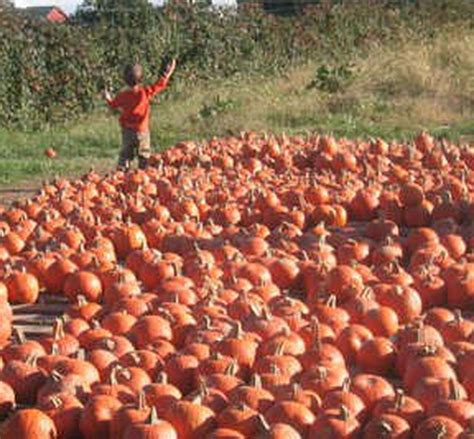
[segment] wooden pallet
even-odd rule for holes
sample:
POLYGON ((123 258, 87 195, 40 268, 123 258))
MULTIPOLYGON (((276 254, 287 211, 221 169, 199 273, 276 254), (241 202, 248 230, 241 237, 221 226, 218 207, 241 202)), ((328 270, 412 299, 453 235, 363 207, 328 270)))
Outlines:
POLYGON ((53 325, 57 318, 62 316, 68 306, 68 302, 63 298, 56 296, 42 294, 38 303, 33 304, 21 305, 12 305, 13 315, 13 325, 15 329, 23 333, 29 338, 37 338, 46 335, 51 335, 52 331, 53 325))

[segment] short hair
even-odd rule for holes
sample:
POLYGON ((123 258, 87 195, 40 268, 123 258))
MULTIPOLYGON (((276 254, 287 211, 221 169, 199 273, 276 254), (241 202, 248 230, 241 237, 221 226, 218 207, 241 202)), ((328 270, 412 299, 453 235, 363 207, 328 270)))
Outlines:
POLYGON ((141 83, 142 79, 142 68, 140 64, 129 64, 125 66, 123 76, 125 82, 128 86, 132 87, 141 83))

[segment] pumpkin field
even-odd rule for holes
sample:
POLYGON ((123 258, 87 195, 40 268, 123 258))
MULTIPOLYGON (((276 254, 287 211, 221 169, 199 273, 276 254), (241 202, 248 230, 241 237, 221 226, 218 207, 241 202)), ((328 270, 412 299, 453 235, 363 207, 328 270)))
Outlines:
POLYGON ((379 138, 366 142, 322 136, 275 136, 265 133, 248 132, 203 143, 188 141, 153 156, 149 169, 100 175, 92 171, 76 181, 60 178, 44 185, 36 196, 0 210, 0 304, 0 415, 7 418, 0 430, 1 438, 125 438, 469 438, 474 432, 474 319, 471 314, 474 303, 474 152, 468 145, 436 140, 424 132, 408 143, 387 142, 379 138), (31 328, 15 325, 16 309, 45 301, 46 296, 65 301, 49 332, 28 339, 31 328))

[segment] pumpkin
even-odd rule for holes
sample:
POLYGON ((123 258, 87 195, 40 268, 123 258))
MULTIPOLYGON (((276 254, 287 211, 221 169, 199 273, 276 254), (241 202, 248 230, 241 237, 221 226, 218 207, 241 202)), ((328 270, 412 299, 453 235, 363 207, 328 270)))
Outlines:
POLYGON ((223 438, 409 437, 468 436, 472 431, 474 376, 470 369, 474 353, 474 323, 469 311, 473 301, 474 227, 472 156, 468 148, 422 134, 409 143, 341 139, 313 134, 292 136, 247 132, 205 142, 181 142, 169 150, 153 155, 146 170, 115 171, 103 176, 91 171, 78 180, 54 179, 32 198, 0 209, 0 415, 8 415, 19 403, 42 409, 60 437, 120 437, 223 438), (53 323, 52 332, 29 341, 12 326, 24 319, 17 314, 51 294, 66 300, 64 314, 53 323))
POLYGON ((181 399, 182 395, 178 388, 167 382, 167 375, 162 371, 157 377, 156 381, 150 384, 146 385, 143 389, 147 404, 157 410, 157 413, 160 417, 166 411, 168 407, 173 405, 173 403, 181 399))
POLYGON ((16 402, 16 398, 15 393, 12 387, 8 384, 6 382, 0 381, 0 418, 3 418, 11 412, 15 408, 16 402))
POLYGON ((356 360, 357 354, 365 342, 373 338, 372 332, 364 326, 359 324, 351 324, 342 330, 336 340, 335 344, 343 355, 347 364, 354 364, 356 360))
POLYGON ((150 415, 146 421, 142 423, 137 423, 132 425, 126 426, 122 436, 125 439, 145 439, 149 438, 170 439, 178 439, 177 432, 171 424, 163 420, 159 419, 154 408, 152 408, 150 414, 150 415))
POLYGON ((382 377, 371 374, 357 374, 351 381, 351 391, 358 395, 362 400, 366 406, 367 411, 370 413, 374 408, 377 402, 381 399, 387 397, 393 397, 395 394, 393 387, 389 382, 382 377))
POLYGON ((18 412, 11 416, 5 424, 0 428, 1 437, 5 439, 24 438, 47 439, 55 439, 59 437, 53 420, 41 411, 36 409, 26 409, 18 412))
POLYGON ((219 428, 227 428, 232 429, 241 433, 247 437, 253 436, 257 431, 259 423, 258 422, 258 412, 247 406, 243 403, 239 403, 236 405, 230 405, 218 414, 217 421, 219 428))
POLYGON ((6 362, 13 360, 17 360, 24 361, 31 357, 40 357, 46 354, 44 347, 37 341, 27 339, 24 333, 19 329, 14 329, 14 338, 8 345, 4 347, 1 353, 2 358, 6 362))
POLYGON ((394 415, 403 419, 413 428, 417 426, 425 417, 425 412, 423 406, 415 399, 406 395, 402 389, 397 389, 394 396, 385 397, 379 400, 374 407, 373 414, 376 418, 382 415, 394 415))
POLYGON ((36 277, 29 273, 25 272, 13 272, 6 280, 6 284, 8 291, 8 295, 9 301, 16 303, 29 304, 34 303, 37 301, 39 294, 39 283, 36 277))
POLYGON ((110 437, 111 429, 111 423, 115 415, 122 406, 122 403, 117 399, 111 396, 103 395, 98 395, 91 398, 85 406, 81 414, 79 425, 80 433, 87 439, 97 439, 106 437, 110 437))
POLYGON ((165 420, 172 424, 178 434, 178 438, 189 439, 196 437, 204 437, 216 427, 216 420, 214 412, 210 409, 200 405, 196 402, 188 401, 180 401, 169 407, 165 414, 163 416, 165 420))
POLYGON ((442 416, 434 416, 428 418, 419 425, 414 434, 414 439, 423 439, 429 437, 458 437, 463 431, 463 427, 453 420, 449 418, 442 416))
POLYGON ((101 282, 97 276, 91 272, 85 271, 80 271, 70 274, 66 279, 64 285, 64 292, 72 301, 78 296, 83 296, 88 300, 92 302, 99 302, 101 299, 103 290, 101 282))
POLYGON ((368 422, 364 429, 363 434, 364 439, 376 439, 381 437, 392 438, 407 439, 411 437, 411 430, 410 426, 406 420, 399 416, 386 414, 379 417, 375 418, 368 422))
POLYGON ((325 411, 324 413, 317 417, 315 421, 309 430, 308 439, 315 439, 320 437, 322 431, 327 436, 335 439, 340 438, 358 438, 360 431, 360 423, 352 416, 344 405, 341 405, 338 409, 325 411))
POLYGON ((44 383, 46 379, 44 374, 37 365, 37 360, 35 356, 28 358, 26 362, 15 360, 8 362, 0 372, 0 380, 5 382, 13 388, 15 393, 17 402, 24 404, 33 404, 36 400, 36 396, 39 390, 44 383))
POLYGON ((337 410, 341 405, 345 406, 351 415, 356 418, 359 422, 363 423, 367 415, 365 403, 363 401, 358 395, 350 390, 351 383, 350 379, 346 379, 341 389, 336 389, 331 391, 326 394, 322 402, 322 411, 331 410, 337 410))
POLYGON ((79 426, 79 422, 83 406, 81 402, 75 397, 67 393, 61 393, 63 394, 52 395, 40 402, 39 408, 52 419, 57 430, 58 437, 66 439, 73 439, 77 437, 77 433, 79 426))
POLYGON ((65 393, 76 397, 82 401, 86 399, 91 390, 90 386, 85 382, 81 376, 74 374, 63 375, 54 369, 39 390, 37 394, 37 401, 42 402, 49 399, 48 398, 57 394, 63 394, 65 393))
POLYGON ((114 415, 110 424, 110 431, 111 437, 121 437, 130 426, 143 423, 150 418, 151 410, 146 404, 145 395, 142 391, 138 396, 138 402, 132 405, 123 405, 114 415))
POLYGON ((394 344, 389 339, 382 337, 375 337, 366 341, 365 342, 357 353, 356 362, 361 370, 367 373, 373 373, 381 375, 389 375, 395 364, 396 354, 396 350, 394 344))
POLYGON ((270 409, 266 411, 264 415, 266 420, 271 424, 276 423, 282 423, 292 425, 302 436, 305 435, 309 428, 315 421, 315 416, 311 410, 301 403, 294 401, 281 401, 275 403, 270 409))

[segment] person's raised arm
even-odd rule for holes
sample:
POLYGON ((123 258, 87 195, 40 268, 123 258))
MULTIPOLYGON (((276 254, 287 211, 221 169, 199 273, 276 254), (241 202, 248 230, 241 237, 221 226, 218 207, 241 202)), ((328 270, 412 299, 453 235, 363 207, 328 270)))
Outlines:
POLYGON ((158 81, 151 85, 146 87, 145 88, 148 96, 151 97, 162 91, 167 87, 169 80, 174 72, 176 67, 176 61, 177 60, 173 59, 166 69, 164 74, 158 81))
POLYGON ((112 96, 108 89, 105 89, 103 92, 103 97, 109 107, 114 108, 119 108, 121 104, 120 101, 120 95, 114 98, 112 96))

